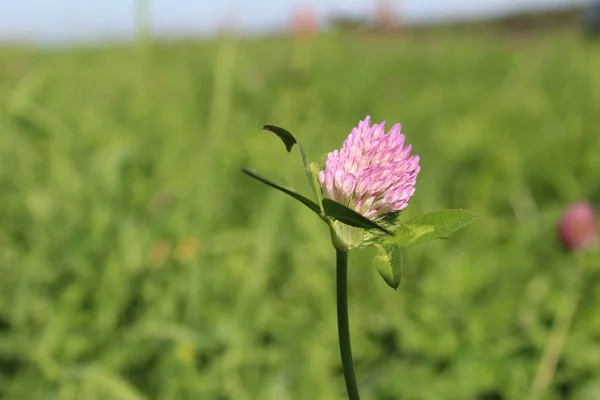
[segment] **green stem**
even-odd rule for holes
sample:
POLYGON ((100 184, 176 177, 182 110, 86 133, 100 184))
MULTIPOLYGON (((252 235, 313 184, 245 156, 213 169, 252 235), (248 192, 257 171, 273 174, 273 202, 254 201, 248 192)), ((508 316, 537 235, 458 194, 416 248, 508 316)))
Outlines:
POLYGON ((347 290, 347 273, 348 255, 347 251, 340 250, 336 250, 336 266, 337 288, 337 312, 339 341, 343 370, 348 396, 350 400, 360 400, 354 370, 350 339, 348 313, 347 290))

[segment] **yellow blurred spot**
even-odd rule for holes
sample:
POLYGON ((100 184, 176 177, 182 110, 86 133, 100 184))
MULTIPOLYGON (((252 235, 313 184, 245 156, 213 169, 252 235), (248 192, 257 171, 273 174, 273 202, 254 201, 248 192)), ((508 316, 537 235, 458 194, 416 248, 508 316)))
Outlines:
POLYGON ((194 257, 195 257, 198 251, 199 246, 197 240, 194 238, 190 237, 182 240, 178 245, 176 251, 176 258, 181 262, 185 262, 189 261, 194 257))
POLYGON ((183 362, 187 363, 191 363, 194 361, 195 355, 195 347, 193 344, 187 343, 181 343, 177 346, 176 353, 177 358, 183 362))

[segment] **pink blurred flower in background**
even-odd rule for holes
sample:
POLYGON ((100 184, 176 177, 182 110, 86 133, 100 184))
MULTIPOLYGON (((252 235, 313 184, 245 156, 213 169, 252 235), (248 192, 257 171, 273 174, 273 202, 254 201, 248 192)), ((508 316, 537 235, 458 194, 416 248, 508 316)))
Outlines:
POLYGON ((293 36, 299 38, 308 38, 313 36, 319 31, 319 24, 317 14, 313 6, 306 4, 296 7, 292 15, 291 27, 293 36))
POLYGON ((354 210, 371 219, 376 219, 383 215, 405 209, 415 191, 416 178, 420 170, 419 155, 411 155, 412 146, 405 143, 405 137, 401 132, 401 124, 394 124, 386 135, 384 122, 371 125, 371 119, 368 115, 364 121, 360 121, 345 141, 341 150, 336 150, 328 154, 324 170, 320 172, 318 178, 323 190, 324 197, 338 202, 354 210))
POLYGON ((558 225, 558 236, 563 245, 570 250, 575 251, 585 249, 596 243, 598 237, 596 215, 594 207, 592 204, 586 201, 581 201, 572 204, 566 208, 558 225))
POLYGON ((391 33, 400 29, 401 27, 400 18, 394 7, 394 3, 389 0, 378 0, 372 20, 373 30, 378 32, 391 33))

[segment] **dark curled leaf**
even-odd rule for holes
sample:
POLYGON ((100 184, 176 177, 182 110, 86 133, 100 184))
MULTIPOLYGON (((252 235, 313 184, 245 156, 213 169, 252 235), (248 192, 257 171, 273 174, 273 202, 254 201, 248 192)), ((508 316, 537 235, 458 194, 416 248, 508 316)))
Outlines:
POLYGON ((271 125, 263 125, 263 129, 271 132, 277 135, 283 142, 285 146, 287 151, 290 152, 294 144, 298 143, 296 139, 290 132, 283 128, 277 126, 271 125))

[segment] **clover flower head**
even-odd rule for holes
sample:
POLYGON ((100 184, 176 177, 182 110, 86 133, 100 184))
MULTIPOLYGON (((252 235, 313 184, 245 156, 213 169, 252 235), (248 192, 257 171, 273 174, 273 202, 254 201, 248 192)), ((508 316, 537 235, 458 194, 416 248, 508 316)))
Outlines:
POLYGON ((573 251, 582 250, 590 247, 597 242, 598 237, 596 216, 594 206, 590 203, 586 201, 580 201, 572 204, 566 208, 558 225, 558 235, 560 240, 566 248, 573 251))
POLYGON ((385 121, 371 126, 371 119, 369 115, 352 130, 341 149, 328 153, 324 170, 320 171, 318 178, 324 197, 338 202, 360 213, 370 219, 376 219, 383 215, 405 209, 414 193, 416 181, 420 168, 418 155, 411 155, 412 146, 405 143, 405 137, 401 132, 401 124, 394 124, 389 131, 385 133, 385 121))

